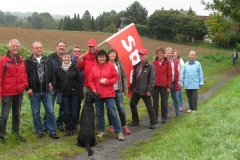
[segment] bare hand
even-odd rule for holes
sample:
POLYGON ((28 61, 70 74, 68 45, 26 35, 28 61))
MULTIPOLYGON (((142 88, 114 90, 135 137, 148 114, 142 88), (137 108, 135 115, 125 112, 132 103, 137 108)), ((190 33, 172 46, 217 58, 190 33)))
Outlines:
POLYGON ((50 92, 53 88, 53 87, 51 83, 49 83, 49 88, 48 88, 50 92))
POLYGON ((167 88, 167 92, 170 92, 170 90, 171 89, 167 88))
POLYGON ((78 62, 82 62, 83 60, 83 55, 80 55, 78 58, 78 62))
POLYGON ((32 89, 29 89, 27 92, 27 93, 29 96, 33 96, 33 92, 32 89))
POLYGON ((151 96, 151 93, 149 92, 147 92, 147 96, 151 96))

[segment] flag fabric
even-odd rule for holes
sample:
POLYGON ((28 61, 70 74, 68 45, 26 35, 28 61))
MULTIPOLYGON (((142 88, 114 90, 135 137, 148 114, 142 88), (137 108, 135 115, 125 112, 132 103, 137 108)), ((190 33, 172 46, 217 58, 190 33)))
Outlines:
POLYGON ((104 41, 107 42, 113 47, 113 48, 117 50, 118 54, 118 56, 123 66, 126 73, 127 78, 128 82, 128 86, 129 88, 131 81, 132 83, 132 78, 133 66, 139 62, 140 62, 140 59, 138 54, 138 50, 142 48, 143 48, 142 45, 141 39, 134 24, 132 23, 121 30, 104 41))

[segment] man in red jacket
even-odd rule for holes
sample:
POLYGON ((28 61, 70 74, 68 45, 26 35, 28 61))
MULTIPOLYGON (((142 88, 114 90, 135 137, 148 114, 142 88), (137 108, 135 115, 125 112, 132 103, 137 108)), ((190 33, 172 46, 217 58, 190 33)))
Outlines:
POLYGON ((21 106, 23 98, 23 93, 24 89, 28 86, 27 78, 26 69, 23 58, 18 54, 20 46, 20 42, 16 39, 11 39, 9 43, 9 49, 6 54, 0 58, 0 100, 2 104, 2 108, 0 116, 0 142, 4 143, 4 138, 6 131, 7 122, 10 110, 12 107, 12 133, 16 135, 19 139, 20 141, 25 142, 25 139, 19 134, 20 118, 20 114, 21 106))
POLYGON ((89 88, 88 78, 93 66, 97 63, 95 56, 97 53, 98 52, 97 47, 97 43, 94 39, 90 39, 88 42, 88 52, 80 56, 79 56, 78 60, 78 64, 77 64, 81 72, 82 70, 84 74, 84 86, 83 90, 84 94, 84 98, 85 98, 85 94, 90 91, 91 91, 90 86, 89 88))

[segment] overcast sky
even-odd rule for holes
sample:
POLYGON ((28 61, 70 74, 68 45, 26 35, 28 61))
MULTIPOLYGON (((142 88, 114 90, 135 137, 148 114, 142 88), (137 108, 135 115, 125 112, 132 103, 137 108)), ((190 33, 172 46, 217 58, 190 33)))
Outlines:
MULTIPOLYGON (((81 17, 87 9, 90 12, 91 16, 97 17, 103 12, 111 12, 109 11, 114 10, 117 12, 124 10, 137 0, 38 0, 39 1, 33 0, 6 0, 0 4, 0 10, 5 12, 8 11, 12 12, 16 11, 25 12, 39 12, 37 13, 47 12, 51 14, 69 15, 72 17, 74 13, 78 14, 79 13, 81 17)), ((171 10, 169 9, 178 10, 182 9, 188 11, 190 7, 195 11, 197 15, 209 15, 210 11, 204 10, 205 6, 200 3, 200 0, 138 0, 141 5, 148 10, 148 16, 152 14, 156 10, 160 10, 163 6, 165 10, 171 10)), ((205 0, 208 1, 213 1, 211 0, 205 0)))

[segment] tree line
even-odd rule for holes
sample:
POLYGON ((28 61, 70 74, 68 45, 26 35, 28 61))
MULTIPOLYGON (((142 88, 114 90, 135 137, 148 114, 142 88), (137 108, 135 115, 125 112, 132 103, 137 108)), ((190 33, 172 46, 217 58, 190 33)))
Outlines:
POLYGON ((206 3, 202 0, 202 3, 209 9, 215 10, 215 12, 209 16, 207 20, 204 20, 196 16, 190 6, 187 15, 182 14, 177 10, 156 10, 153 14, 148 16, 148 12, 137 0, 124 10, 117 13, 115 10, 108 12, 104 12, 95 18, 91 14, 87 9, 83 15, 75 14, 71 18, 68 14, 60 20, 56 20, 48 13, 39 13, 35 12, 30 16, 24 19, 9 14, 5 14, 0 11, 0 26, 39 29, 39 30, 44 29, 76 31, 104 32, 113 33, 117 32, 117 23, 118 25, 121 18, 122 20, 122 24, 126 26, 131 23, 135 23, 138 31, 139 35, 163 40, 192 42, 196 39, 203 40, 204 37, 209 37, 220 46, 236 46, 240 41, 240 31, 239 26, 240 22, 239 18, 240 16, 237 8, 240 4, 240 2, 236 1, 221 3, 221 1, 210 3, 206 3), (225 6, 226 3, 230 3, 225 6))

